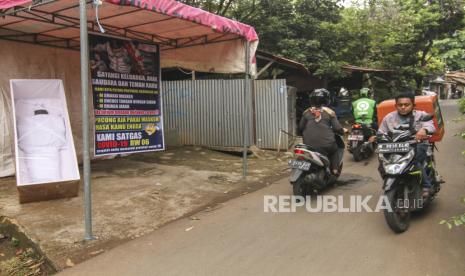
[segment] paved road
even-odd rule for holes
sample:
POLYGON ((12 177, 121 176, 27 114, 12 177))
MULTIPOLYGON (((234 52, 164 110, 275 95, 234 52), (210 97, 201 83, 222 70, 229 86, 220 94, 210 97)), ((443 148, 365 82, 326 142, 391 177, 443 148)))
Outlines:
MULTIPOLYGON (((183 219, 170 224, 151 234, 123 245, 63 272, 62 275, 287 275, 465 275, 465 228, 449 230, 438 224, 439 220, 465 211, 458 201, 459 196, 465 194, 465 163, 459 151, 465 149, 465 143, 452 135, 460 129, 460 125, 450 121, 458 115, 455 102, 444 100, 442 108, 448 122, 446 137, 439 146, 438 158, 439 168, 447 182, 443 187, 439 197, 427 212, 415 216, 407 233, 394 234, 387 226, 381 213, 310 213, 301 208, 294 213, 264 213, 263 208, 264 195, 289 195, 292 189, 285 178, 266 188, 230 201, 217 210, 196 215, 199 220, 183 219)), ((368 163, 354 163, 347 155, 344 172, 338 187, 331 188, 324 194, 341 195, 348 199, 349 195, 380 195, 380 179, 376 172, 377 160, 373 159, 368 163)), ((370 206, 374 207, 377 203, 370 201, 370 206)))

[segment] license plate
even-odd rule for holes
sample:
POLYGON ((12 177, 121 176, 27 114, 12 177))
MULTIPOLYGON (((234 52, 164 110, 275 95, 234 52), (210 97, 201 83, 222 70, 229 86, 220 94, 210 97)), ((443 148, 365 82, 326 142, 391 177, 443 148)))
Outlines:
POLYGON ((303 161, 295 160, 289 160, 288 164, 290 168, 304 170, 306 171, 310 169, 311 163, 303 161))
POLYGON ((407 141, 406 143, 383 143, 378 145, 378 152, 381 153, 402 153, 409 152, 410 150, 410 145, 407 141))
POLYGON ((348 138, 348 140, 350 140, 363 141, 364 137, 363 135, 349 135, 348 138))

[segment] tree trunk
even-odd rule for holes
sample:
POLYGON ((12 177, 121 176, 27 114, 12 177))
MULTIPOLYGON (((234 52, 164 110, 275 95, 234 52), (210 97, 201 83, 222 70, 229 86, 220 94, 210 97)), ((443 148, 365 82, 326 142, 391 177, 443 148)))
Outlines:
MULTIPOLYGON (((432 40, 429 40, 426 45, 422 52, 421 60, 420 61, 420 67, 423 69, 427 64, 427 55, 431 49, 433 42, 432 40)), ((421 95, 421 92, 423 84, 423 76, 417 76, 415 77, 416 87, 416 92, 415 90, 416 95, 421 95)))
POLYGON ((423 87, 423 77, 421 76, 417 76, 419 77, 415 77, 416 87, 415 94, 417 95, 421 95, 422 85, 423 87))

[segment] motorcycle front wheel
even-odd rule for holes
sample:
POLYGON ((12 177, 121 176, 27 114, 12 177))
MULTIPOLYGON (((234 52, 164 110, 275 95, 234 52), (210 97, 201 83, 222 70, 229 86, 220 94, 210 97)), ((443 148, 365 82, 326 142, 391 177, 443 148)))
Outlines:
POLYGON ((405 232, 409 228, 410 220, 410 210, 405 211, 403 208, 399 208, 398 203, 402 201, 399 200, 403 200, 403 195, 402 191, 400 191, 395 188, 384 193, 392 209, 392 211, 384 209, 384 214, 386 221, 388 225, 394 232, 399 233, 405 232))

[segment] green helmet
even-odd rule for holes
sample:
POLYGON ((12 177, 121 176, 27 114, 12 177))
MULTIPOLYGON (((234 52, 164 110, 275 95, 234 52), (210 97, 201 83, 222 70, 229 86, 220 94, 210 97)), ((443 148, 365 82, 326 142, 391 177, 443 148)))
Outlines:
POLYGON ((369 95, 370 89, 368 88, 363 88, 361 89, 360 90, 360 97, 368 97, 369 95))

